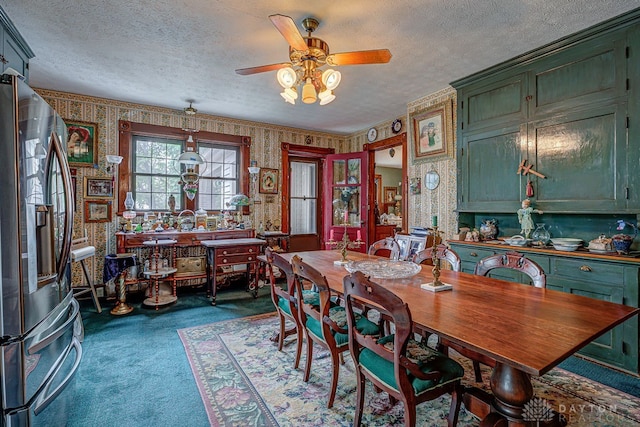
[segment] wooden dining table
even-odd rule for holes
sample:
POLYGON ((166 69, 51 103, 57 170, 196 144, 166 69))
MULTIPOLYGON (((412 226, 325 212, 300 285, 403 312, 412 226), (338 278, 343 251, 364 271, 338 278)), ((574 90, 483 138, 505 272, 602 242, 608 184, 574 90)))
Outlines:
MULTIPOLYGON (((452 290, 433 292, 422 289, 420 285, 433 281, 432 266, 422 266, 421 271, 413 277, 400 279, 371 279, 391 290, 408 304, 414 323, 448 341, 495 361, 490 380, 492 396, 471 392, 469 396, 488 400, 486 407, 465 398, 466 408, 484 417, 480 425, 529 425, 523 413, 525 406, 534 396, 530 377, 543 375, 597 337, 637 314, 640 309, 578 295, 449 270, 441 270, 440 281, 452 285, 452 290)), ((337 265, 333 262, 342 259, 338 251, 323 250, 281 254, 289 260, 296 254, 325 275, 332 290, 343 293, 343 279, 348 273, 343 265, 337 265)), ((348 252, 348 259, 355 261, 380 258, 356 252, 348 252)), ((539 425, 564 424, 557 418, 539 425)))

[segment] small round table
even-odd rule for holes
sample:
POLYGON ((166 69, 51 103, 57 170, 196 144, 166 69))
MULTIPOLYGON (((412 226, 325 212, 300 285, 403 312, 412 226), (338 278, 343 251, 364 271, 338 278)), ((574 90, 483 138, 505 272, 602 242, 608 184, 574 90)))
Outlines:
POLYGON ((136 265, 136 255, 132 253, 124 253, 122 254, 110 254, 105 256, 103 271, 103 283, 106 283, 115 278, 118 278, 118 300, 115 307, 109 312, 114 315, 124 315, 130 313, 134 308, 126 303, 126 287, 125 282, 128 273, 128 269, 136 265))
MULTIPOLYGON (((174 281, 171 294, 167 295, 160 295, 160 279, 166 278, 178 270, 172 266, 161 266, 162 259, 159 252, 159 247, 164 246, 173 247, 178 241, 171 239, 153 239, 155 240, 143 241, 144 246, 153 246, 153 252, 150 258, 149 268, 144 268, 143 275, 153 283, 153 288, 149 285, 149 296, 142 302, 148 306, 155 306, 156 310, 161 306, 171 304, 177 301, 176 287, 174 281)), ((173 255, 170 260, 173 261, 173 255)))

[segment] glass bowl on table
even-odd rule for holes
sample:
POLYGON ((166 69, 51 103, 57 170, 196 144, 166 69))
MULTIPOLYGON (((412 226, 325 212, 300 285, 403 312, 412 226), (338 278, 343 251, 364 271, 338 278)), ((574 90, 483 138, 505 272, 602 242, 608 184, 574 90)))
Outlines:
POLYGON ((406 261, 398 261, 386 259, 380 259, 378 260, 371 260, 349 261, 345 266, 345 268, 350 274, 356 271, 360 271, 371 278, 378 279, 399 279, 412 277, 421 271, 421 265, 406 261))

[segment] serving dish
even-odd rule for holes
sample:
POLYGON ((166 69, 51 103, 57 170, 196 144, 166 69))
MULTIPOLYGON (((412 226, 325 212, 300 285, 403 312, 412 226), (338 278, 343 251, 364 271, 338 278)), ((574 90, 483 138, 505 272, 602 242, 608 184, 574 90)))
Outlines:
POLYGON ((574 238, 552 238, 551 241, 553 244, 566 245, 576 245, 580 246, 583 242, 582 239, 574 238))
POLYGON ((552 243, 552 244, 556 250, 567 251, 575 251, 582 245, 580 244, 570 244, 552 243))
POLYGON ((531 239, 527 239, 523 236, 519 235, 515 235, 513 236, 504 240, 504 241, 511 246, 513 246, 522 247, 527 246, 531 243, 531 239))
POLYGON ((345 268, 350 274, 356 271, 360 271, 371 278, 384 279, 392 279, 412 277, 421 271, 421 265, 412 262, 402 261, 382 260, 371 260, 351 261, 345 264, 345 268))

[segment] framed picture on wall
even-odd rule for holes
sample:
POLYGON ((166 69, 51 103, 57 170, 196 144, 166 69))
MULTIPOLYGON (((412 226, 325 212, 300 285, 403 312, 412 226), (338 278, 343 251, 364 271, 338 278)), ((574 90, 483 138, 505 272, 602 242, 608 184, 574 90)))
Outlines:
POLYGON ((423 110, 419 110, 411 114, 411 120, 413 144, 413 155, 414 162, 439 156, 448 155, 449 146, 453 144, 453 131, 452 100, 446 100, 446 101, 433 105, 423 110))
POLYGON ((278 194, 278 169, 261 168, 259 174, 259 193, 270 194, 278 194))
POLYGON ((112 178, 102 178, 84 177, 84 197, 89 198, 112 199, 114 195, 114 186, 112 178))
POLYGON ((110 222, 112 213, 112 202, 104 200, 85 200, 84 205, 84 215, 85 223, 97 223, 110 222))
POLYGON ((66 144, 67 150, 67 159, 70 166, 75 167, 97 167, 98 151, 98 131, 97 124, 77 121, 65 120, 68 133, 66 144))
POLYGON ((387 203, 395 203, 395 197, 397 194, 397 187, 384 187, 384 202, 387 203))

